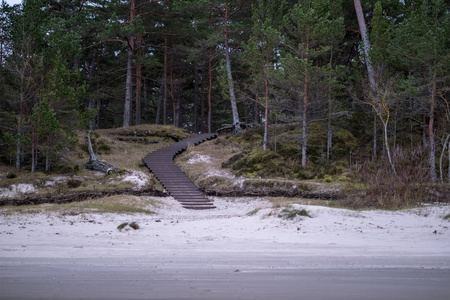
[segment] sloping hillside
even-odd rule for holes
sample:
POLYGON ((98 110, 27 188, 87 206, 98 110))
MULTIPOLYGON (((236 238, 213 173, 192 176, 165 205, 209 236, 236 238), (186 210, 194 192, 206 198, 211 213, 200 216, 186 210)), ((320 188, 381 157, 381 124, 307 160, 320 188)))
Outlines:
MULTIPOLYGON (((64 202, 124 193, 137 195, 154 192, 163 195, 163 188, 143 164, 142 159, 146 154, 189 136, 188 132, 169 126, 143 125, 126 128, 98 130, 92 133, 93 148, 99 158, 125 170, 124 174, 109 175, 85 169, 85 165, 89 158, 85 134, 79 133, 78 144, 66 149, 65 153, 55 165, 52 172, 39 172, 31 173, 25 169, 17 171, 13 167, 4 164, 0 166, 1 170, 0 198, 12 200, 25 199, 29 202, 34 199, 38 203, 53 199, 64 202)), ((259 149, 258 135, 254 129, 250 129, 240 136, 221 135, 218 139, 193 147, 189 147, 187 151, 177 157, 176 163, 194 182, 198 187, 211 195, 256 195, 324 198, 329 199, 337 196, 337 184, 330 184, 301 180, 292 175, 294 170, 299 170, 295 165, 295 158, 288 158, 271 150, 263 154, 259 149), (248 157, 253 157, 254 161, 248 159, 244 168, 238 169, 234 163, 248 157), (281 166, 272 170, 261 167, 261 164, 275 164, 281 166), (281 167, 286 176, 280 176, 281 167), (251 168, 262 171, 249 172, 251 168)), ((280 143, 282 148, 286 148, 286 144, 280 143)))

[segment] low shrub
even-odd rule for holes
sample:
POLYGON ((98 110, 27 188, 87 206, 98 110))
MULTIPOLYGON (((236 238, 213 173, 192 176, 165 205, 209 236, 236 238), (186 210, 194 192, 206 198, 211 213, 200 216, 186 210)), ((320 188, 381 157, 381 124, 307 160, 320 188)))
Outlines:
POLYGON ((272 174, 277 173, 273 171, 275 171, 278 165, 275 160, 280 156, 269 150, 264 151, 262 150, 254 150, 250 152, 237 159, 235 163, 231 164, 231 169, 239 175, 254 176, 263 176, 268 173, 272 174))
POLYGON ((17 175, 13 172, 9 172, 6 176, 7 179, 12 179, 17 178, 17 175))
POLYGON ((71 179, 67 181, 67 186, 70 188, 77 188, 81 186, 82 182, 79 180, 73 179, 71 179))
POLYGON ((313 179, 316 175, 316 174, 312 169, 308 168, 301 168, 296 172, 295 176, 297 179, 304 180, 308 180, 313 179))
POLYGON ((79 165, 75 164, 71 162, 58 162, 54 164, 52 170, 54 171, 52 172, 63 174, 71 173, 73 174, 77 173, 80 169, 79 165))
POLYGON ((392 170, 390 164, 385 160, 366 161, 355 166, 352 170, 355 180, 349 183, 347 187, 347 191, 345 199, 341 200, 343 205, 355 208, 367 208, 371 207, 389 209, 397 209, 420 205, 424 203, 437 203, 442 202, 449 203, 450 186, 446 185, 434 184, 430 182, 428 170, 428 161, 425 149, 421 148, 417 148, 412 151, 402 151, 398 149, 394 152, 394 163, 396 167, 396 175, 392 170))
POLYGON ((279 213, 278 217, 285 219, 289 219, 291 220, 298 216, 303 216, 311 218, 311 216, 309 212, 305 209, 297 209, 285 208, 279 213))
POLYGON ((135 222, 133 222, 129 224, 130 227, 135 230, 140 229, 140 226, 135 222))
POLYGON ((125 223, 122 223, 116 228, 120 231, 128 225, 128 222, 123 222, 125 223))

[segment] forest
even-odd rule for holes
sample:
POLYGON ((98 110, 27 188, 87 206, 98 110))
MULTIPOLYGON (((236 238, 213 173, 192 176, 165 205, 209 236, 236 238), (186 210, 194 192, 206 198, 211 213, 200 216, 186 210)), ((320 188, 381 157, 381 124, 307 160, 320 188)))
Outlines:
POLYGON ((391 180, 405 185, 422 183, 448 185, 450 174, 450 1, 438 0, 354 0, 92 0, 24 0, 21 5, 10 6, 2 0, 0 14, 0 163, 31 171, 51 171, 67 148, 75 142, 77 132, 149 124, 171 125, 189 132, 213 132, 225 126, 230 127, 230 134, 241 135, 250 127, 258 134, 261 153, 282 153, 283 148, 276 139, 287 129, 295 135, 287 152, 296 159, 297 168, 310 169, 340 165, 357 167, 362 180, 376 181, 391 180))

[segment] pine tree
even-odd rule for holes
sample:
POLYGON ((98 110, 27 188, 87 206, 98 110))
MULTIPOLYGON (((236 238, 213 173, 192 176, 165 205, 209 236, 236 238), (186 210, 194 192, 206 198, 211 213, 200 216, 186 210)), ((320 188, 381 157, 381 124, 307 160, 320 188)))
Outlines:
POLYGON ((307 162, 308 134, 309 113, 308 108, 310 105, 310 90, 313 74, 312 70, 319 66, 317 63, 320 57, 329 52, 329 41, 335 26, 341 26, 342 19, 336 23, 330 18, 331 12, 326 9, 330 3, 326 0, 314 1, 304 0, 297 3, 285 18, 285 26, 289 39, 286 39, 284 44, 291 54, 285 56, 283 66, 286 74, 291 82, 302 82, 302 87, 296 87, 291 89, 295 97, 300 98, 298 108, 301 112, 302 133, 301 142, 301 163, 304 168, 307 162))
MULTIPOLYGON (((253 22, 252 33, 249 41, 244 47, 245 51, 243 55, 244 60, 249 66, 251 82, 249 88, 254 97, 248 97, 252 101, 264 108, 264 124, 263 147, 263 151, 267 150, 268 134, 269 114, 271 75, 275 67, 279 63, 277 56, 280 50, 281 40, 281 35, 275 27, 276 21, 280 20, 281 15, 277 15, 277 10, 273 10, 273 1, 259 0, 254 3, 252 8, 253 12, 253 22)), ((283 10, 283 2, 277 7, 279 12, 283 10)))
POLYGON ((429 153, 430 178, 431 182, 437 182, 436 165, 436 144, 435 139, 436 123, 436 108, 438 104, 438 97, 441 88, 445 87, 446 77, 450 68, 450 52, 448 46, 450 43, 450 16, 448 13, 448 7, 443 0, 434 0, 430 1, 417 1, 406 14, 404 21, 398 25, 394 33, 393 43, 390 48, 391 53, 399 66, 409 71, 416 78, 420 91, 419 93, 423 95, 422 104, 425 109, 424 114, 428 119, 427 129, 429 153))

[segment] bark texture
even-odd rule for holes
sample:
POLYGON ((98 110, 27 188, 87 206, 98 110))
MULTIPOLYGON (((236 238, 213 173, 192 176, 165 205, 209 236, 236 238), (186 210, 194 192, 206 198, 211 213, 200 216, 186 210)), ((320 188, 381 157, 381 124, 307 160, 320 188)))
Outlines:
POLYGON ((366 24, 365 20, 360 1, 358 0, 354 0, 354 4, 356 12, 360 30, 361 36, 363 41, 363 45, 365 58, 366 66, 368 73, 370 87, 372 92, 375 93, 376 89, 376 85, 374 72, 370 58, 369 53, 371 46, 370 42, 367 35, 367 31, 366 24))
POLYGON ((239 115, 237 105, 234 86, 234 83, 232 75, 231 63, 229 43, 228 31, 227 27, 229 18, 228 6, 228 2, 226 2, 226 6, 224 18, 224 26, 225 24, 224 37, 225 55, 227 74, 227 80, 228 86, 231 105, 233 121, 234 131, 235 134, 238 134, 242 132, 242 129, 240 125, 239 115))
POLYGON ((89 160, 86 164, 86 168, 92 170, 101 171, 107 174, 106 175, 123 173, 124 171, 123 169, 115 167, 115 166, 109 163, 104 161, 100 161, 96 155, 95 154, 93 150, 92 144, 90 136, 90 131, 87 135, 88 149, 90 156, 89 160))

